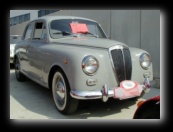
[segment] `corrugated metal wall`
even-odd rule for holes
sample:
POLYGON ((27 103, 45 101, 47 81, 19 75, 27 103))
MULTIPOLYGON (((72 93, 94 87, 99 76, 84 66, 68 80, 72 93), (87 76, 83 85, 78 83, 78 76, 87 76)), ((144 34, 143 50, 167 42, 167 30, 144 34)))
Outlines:
MULTIPOLYGON (((48 15, 62 15, 79 16, 89 18, 95 20, 99 23, 100 23, 103 28, 108 36, 112 39, 120 41, 125 43, 129 46, 143 49, 148 51, 151 55, 153 63, 154 77, 159 78, 160 78, 160 11, 158 10, 61 10, 61 11, 48 15)), ((10 34, 22 34, 24 29, 24 27, 27 23, 26 21, 25 23, 11 27, 10 30, 10 34)))
POLYGON ((154 72, 154 76, 157 78, 160 78, 160 11, 152 10, 149 11, 145 10, 143 11, 141 11, 141 46, 140 48, 147 50, 151 55, 152 59, 154 72))
POLYGON ((123 42, 129 46, 134 47, 140 47, 140 11, 138 10, 118 10, 116 11, 111 11, 111 38, 123 42))

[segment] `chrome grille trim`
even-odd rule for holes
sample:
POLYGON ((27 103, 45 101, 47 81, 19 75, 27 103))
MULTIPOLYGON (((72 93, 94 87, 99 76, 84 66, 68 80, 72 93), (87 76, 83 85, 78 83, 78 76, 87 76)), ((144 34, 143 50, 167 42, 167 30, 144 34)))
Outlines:
POLYGON ((109 53, 110 59, 114 73, 115 77, 117 81, 118 86, 119 84, 122 80, 131 79, 132 67, 131 58, 131 54, 128 58, 127 56, 128 54, 126 51, 124 54, 124 50, 128 50, 129 52, 129 48, 127 46, 121 45, 117 45, 109 48, 109 53), (116 54, 114 53, 118 53, 117 56, 118 57, 121 57, 123 59, 121 63, 120 62, 118 63, 114 62, 115 59, 115 62, 117 58, 116 59, 115 55, 113 59, 112 54, 116 54), (117 70, 116 71, 115 64, 119 66, 120 67, 116 67, 119 68, 121 69, 117 70), (128 76, 126 72, 128 72, 130 72, 130 76, 129 77, 129 73, 128 74, 128 76), (111 53, 111 51, 113 51, 116 50, 118 51, 111 53), (128 62, 128 67, 126 67, 126 66, 128 62), (122 64, 123 68, 120 68, 122 64), (126 53, 126 56, 123 55, 126 53), (130 59, 130 61, 128 60, 126 59, 130 59), (121 55, 120 53, 121 50, 121 55))
POLYGON ((125 59, 123 50, 121 49, 122 54, 123 58, 124 66, 124 75, 126 79, 126 71, 125 73, 126 70, 125 59))

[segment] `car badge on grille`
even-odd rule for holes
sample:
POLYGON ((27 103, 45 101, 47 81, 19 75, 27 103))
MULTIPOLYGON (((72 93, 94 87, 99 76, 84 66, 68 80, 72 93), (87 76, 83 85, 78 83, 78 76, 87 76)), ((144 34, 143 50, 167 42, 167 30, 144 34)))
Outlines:
POLYGON ((123 49, 123 46, 121 45, 117 45, 116 44, 115 49, 123 49))

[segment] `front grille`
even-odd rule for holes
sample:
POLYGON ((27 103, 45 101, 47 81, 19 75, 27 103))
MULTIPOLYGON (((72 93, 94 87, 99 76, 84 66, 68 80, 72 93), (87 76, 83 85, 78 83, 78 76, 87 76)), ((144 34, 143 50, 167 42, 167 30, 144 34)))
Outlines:
POLYGON ((112 59, 113 67, 115 74, 118 84, 118 86, 120 82, 124 80, 130 80, 131 78, 132 69, 131 56, 130 52, 128 48, 120 46, 122 47, 120 48, 116 48, 116 47, 110 50, 110 52, 112 59))

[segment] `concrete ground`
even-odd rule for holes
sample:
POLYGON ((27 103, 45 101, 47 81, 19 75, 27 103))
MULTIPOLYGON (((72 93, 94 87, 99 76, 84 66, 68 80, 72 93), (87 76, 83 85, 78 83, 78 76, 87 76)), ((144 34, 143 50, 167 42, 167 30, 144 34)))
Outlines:
POLYGON ((26 80, 25 82, 18 82, 15 77, 15 75, 14 68, 11 68, 10 71, 10 119, 64 119, 132 119, 135 111, 137 107, 136 103, 140 100, 143 99, 147 99, 156 95, 160 95, 160 89, 152 88, 151 88, 150 92, 144 95, 141 99, 135 100, 120 100, 110 99, 105 103, 100 100, 84 100, 80 101, 79 106, 79 107, 76 113, 69 115, 63 115, 57 111, 57 110, 54 104, 52 96, 50 90, 47 89, 41 86, 30 80, 26 80))

